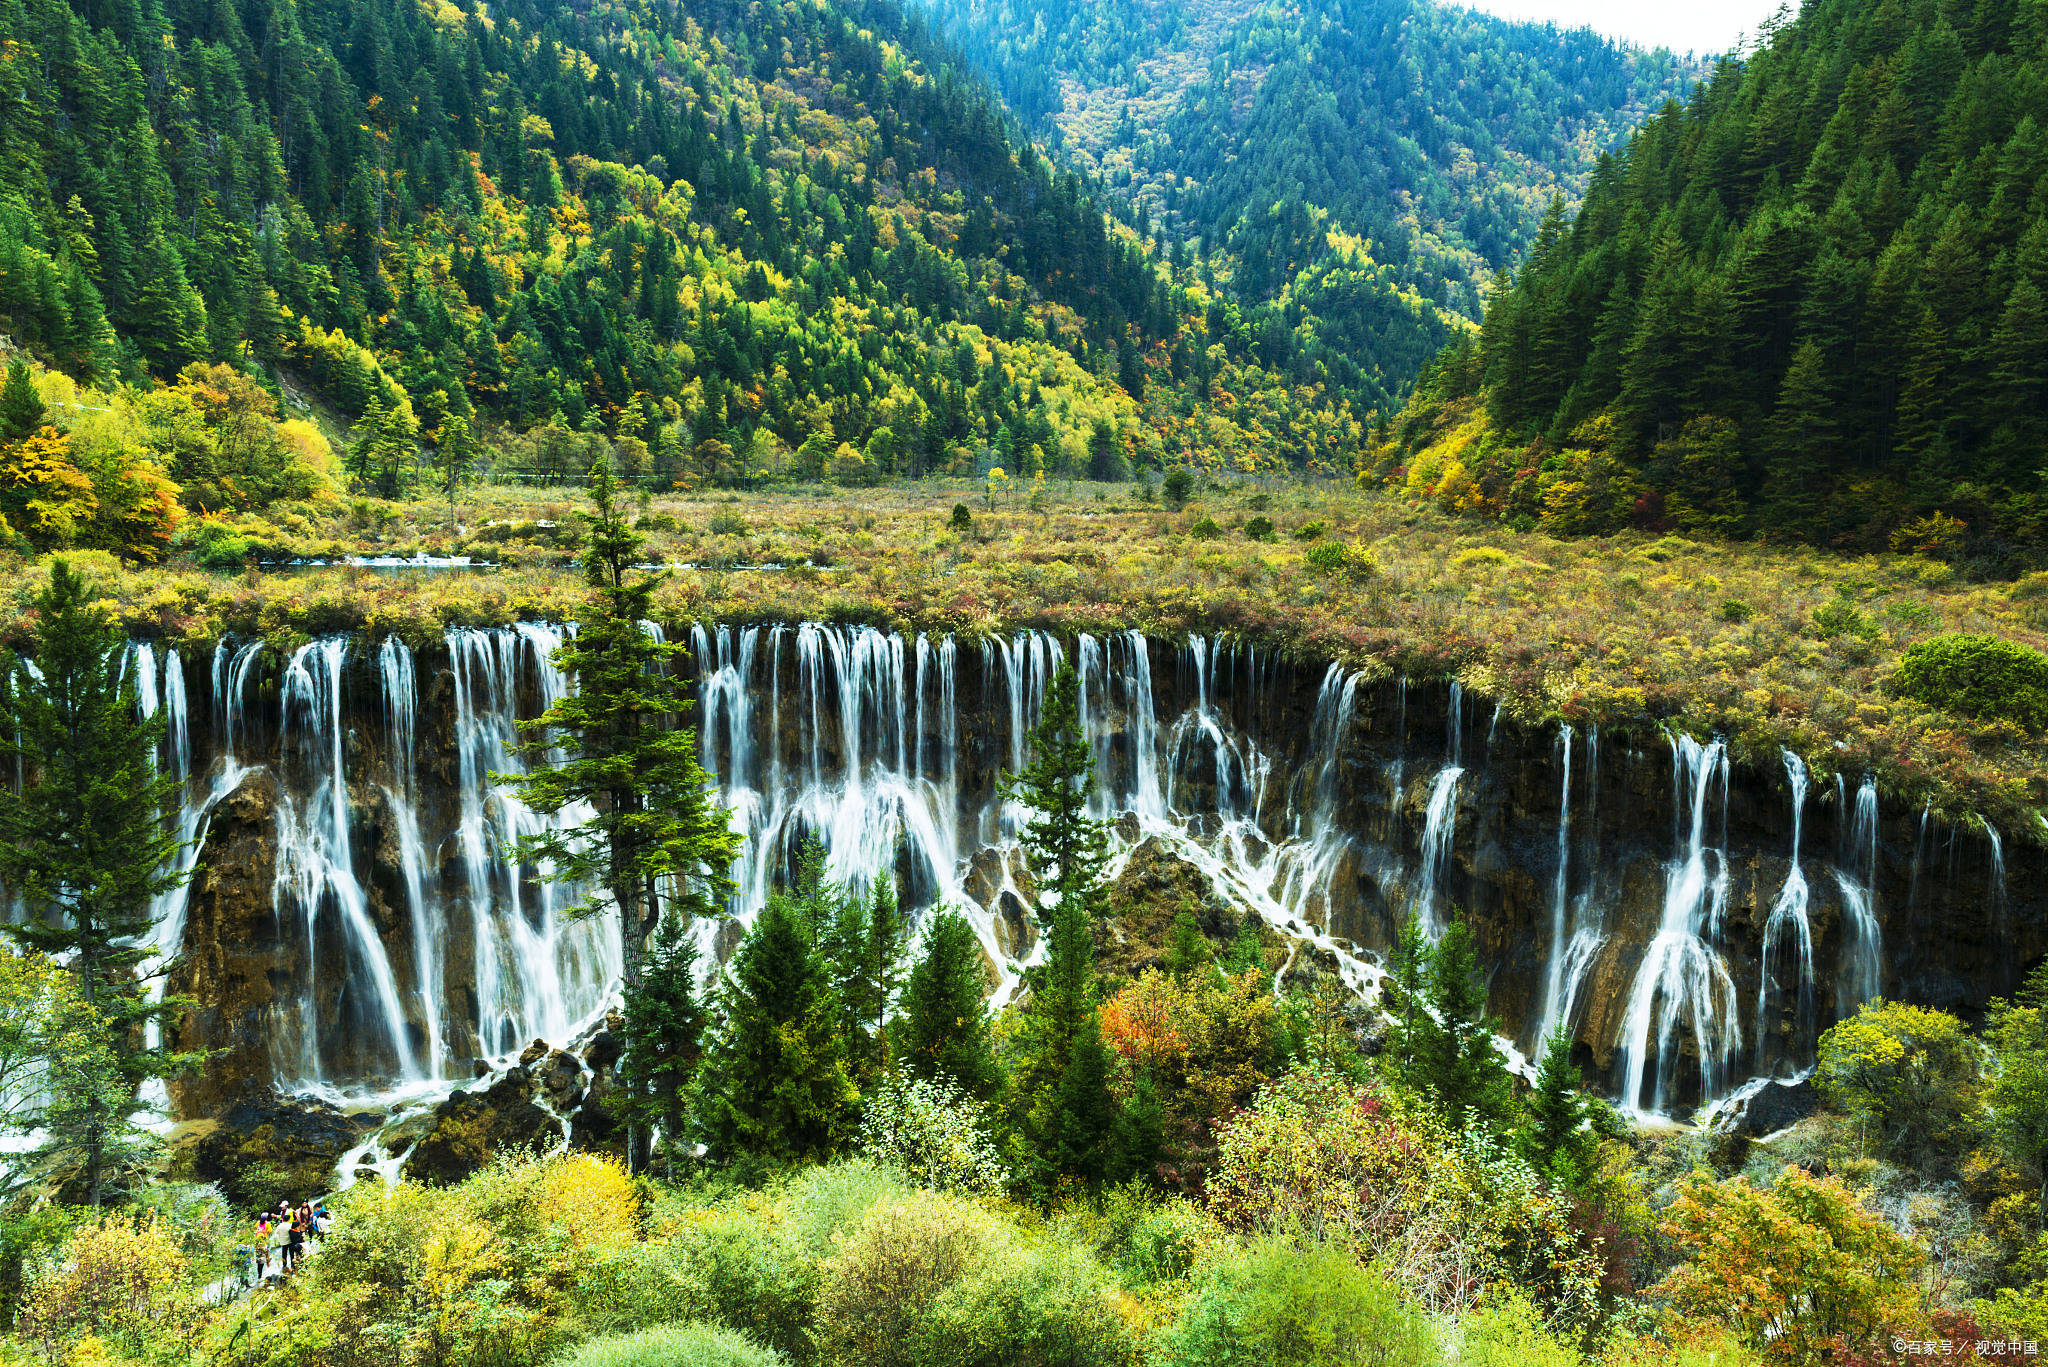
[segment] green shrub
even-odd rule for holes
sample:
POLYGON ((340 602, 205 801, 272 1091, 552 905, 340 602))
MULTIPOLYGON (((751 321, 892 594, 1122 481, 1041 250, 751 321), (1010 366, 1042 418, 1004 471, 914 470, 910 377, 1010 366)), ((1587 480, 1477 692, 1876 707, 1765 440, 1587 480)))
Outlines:
POLYGON ((1220 538, 1223 534, 1223 530, 1212 517, 1205 515, 1195 522, 1190 529, 1190 534, 1199 539, 1210 540, 1220 538))
POLYGON ((1177 467, 1168 471, 1163 478, 1161 491, 1168 508, 1177 511, 1184 506, 1194 491, 1194 475, 1184 467, 1177 467))
POLYGON ((678 530, 678 521, 672 514, 661 513, 639 516, 634 525, 636 530, 647 531, 673 532, 678 530))
POLYGON ((1715 614, 1723 621, 1740 624, 1750 621, 1756 614, 1755 608, 1741 599, 1730 598, 1721 602, 1715 614))
POLYGON ((756 1344, 734 1331, 700 1322, 663 1325, 631 1333, 599 1338, 556 1360, 556 1367, 780 1367, 788 1361, 782 1354, 756 1344))
POLYGON ((2003 638, 1979 634, 1949 633, 1917 642, 1905 652, 1892 683, 1898 693, 1958 715, 2013 722, 2034 731, 2048 726, 2048 655, 2003 638))
POLYGON ((1247 522, 1243 529, 1246 536, 1252 540, 1269 542, 1276 539, 1276 528, 1272 520, 1264 516, 1258 516, 1247 522))
POLYGON ((1327 523, 1320 521, 1312 521, 1301 526, 1293 534, 1296 539, 1302 541, 1312 541, 1322 536, 1327 529, 1327 523))
POLYGON ((1845 593, 1816 609, 1813 618, 1816 634, 1825 639, 1847 636, 1867 638, 1876 634, 1876 627, 1868 615, 1845 593))
POLYGON ((1009 1367, 1013 1364, 1062 1364, 1066 1367, 1108 1367, 1135 1359, 1129 1330, 1115 1310, 1114 1289, 1100 1267, 1081 1251, 1026 1234, 971 1202, 940 1193, 916 1192, 879 1204, 821 1267, 817 1300, 819 1361, 827 1367, 1009 1367))
POLYGON ((1239 1364, 1279 1367, 1328 1367, 1369 1362, 1381 1367, 1434 1367, 1440 1360, 1432 1326, 1421 1312, 1405 1304, 1387 1281, 1328 1244, 1299 1247, 1291 1239, 1266 1238, 1246 1252, 1217 1259, 1207 1269, 1179 1324, 1167 1335, 1162 1360, 1177 1367, 1234 1367, 1239 1364))
POLYGON ((737 537, 745 537, 749 531, 749 526, 743 517, 736 513, 719 513, 712 516, 707 525, 709 532, 715 535, 729 535, 737 537))
POLYGON ((1523 1295, 1512 1293, 1469 1316, 1463 1325, 1464 1339, 1455 1360, 1463 1367, 1581 1367, 1583 1360, 1576 1351, 1552 1337, 1535 1307, 1523 1295))
POLYGON ((1304 561, 1309 568, 1327 576, 1361 582, 1371 578, 1378 570, 1377 558, 1370 548, 1339 542, 1329 541, 1313 544, 1304 555, 1304 561))
POLYGON ((954 504, 949 524, 954 531, 965 532, 971 531, 973 523, 971 512, 964 502, 954 504))
POLYGON ((1263 492, 1250 495, 1244 500, 1245 506, 1257 512, 1263 512, 1270 507, 1271 496, 1263 492))

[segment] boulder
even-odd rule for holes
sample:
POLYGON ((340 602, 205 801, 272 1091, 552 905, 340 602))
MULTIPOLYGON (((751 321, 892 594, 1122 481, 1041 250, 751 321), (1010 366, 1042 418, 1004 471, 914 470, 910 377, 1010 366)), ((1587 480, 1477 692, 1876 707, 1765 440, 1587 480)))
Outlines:
POLYGON ((530 1082, 522 1069, 513 1069, 489 1087, 478 1091, 456 1091, 434 1110, 432 1127, 407 1155, 401 1174, 408 1179, 438 1185, 455 1183, 491 1162, 500 1151, 522 1147, 553 1149, 564 1139, 559 1121, 526 1095, 530 1082))
POLYGON ((1241 919, 1237 911, 1215 890, 1206 873, 1155 838, 1149 838, 1132 851, 1110 893, 1111 910, 1121 934, 1102 954, 1104 971, 1133 973, 1146 966, 1158 963, 1171 942, 1173 924, 1183 911, 1194 916, 1205 936, 1220 947, 1235 938, 1241 919))
POLYGON ((376 1117, 349 1115, 322 1101, 251 1093, 231 1103, 216 1118, 217 1124, 195 1144, 192 1172, 200 1180, 218 1183, 231 1202, 249 1211, 274 1207, 281 1198, 298 1202, 333 1190, 342 1156, 361 1143, 376 1117))
POLYGON ((1729 1125, 1734 1131, 1755 1139, 1761 1139, 1794 1125, 1816 1113, 1819 1103, 1817 1092, 1809 1078, 1797 1082, 1773 1081, 1762 1086, 1731 1119, 1729 1125))

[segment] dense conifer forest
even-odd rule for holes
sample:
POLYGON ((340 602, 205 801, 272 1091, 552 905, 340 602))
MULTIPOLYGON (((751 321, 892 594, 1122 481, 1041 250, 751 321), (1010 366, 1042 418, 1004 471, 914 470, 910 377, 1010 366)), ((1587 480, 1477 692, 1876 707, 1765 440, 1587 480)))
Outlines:
POLYGON ((1128 0, 1077 7, 1023 0, 942 0, 933 8, 1016 108, 1138 210, 1137 227, 1155 233, 1163 251, 1227 280, 1267 333, 1297 335, 1316 371, 1368 410, 1398 402, 1428 359, 1477 319, 1490 277, 1519 259, 1554 196, 1575 201, 1596 159, 1695 75, 1692 60, 1628 48, 1597 36, 1408 0, 1328 0, 1288 7, 1225 3, 1169 7, 1128 0))
POLYGON ((2048 432, 2048 150, 2040 123, 2048 103, 2048 28, 2037 5, 1868 4, 1815 0, 1744 62, 1726 61, 1688 103, 1663 111, 1595 171, 1581 211, 1549 218, 1513 281, 1490 301, 1483 333, 1444 354, 1374 472, 1477 514, 1589 532, 1631 526, 1724 536, 1810 539, 1833 546, 1919 551, 2005 573, 2037 566, 2044 534, 2040 458, 2048 432), (1467 396, 1482 400, 1484 427, 1465 423, 1467 396))

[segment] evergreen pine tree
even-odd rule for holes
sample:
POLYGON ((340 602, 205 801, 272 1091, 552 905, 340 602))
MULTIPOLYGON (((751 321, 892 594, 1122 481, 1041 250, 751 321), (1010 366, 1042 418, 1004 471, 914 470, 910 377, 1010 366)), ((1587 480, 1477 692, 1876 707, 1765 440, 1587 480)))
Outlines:
POLYGON ((1007 794, 1032 812, 1020 833, 1027 866, 1037 883, 1042 916, 1049 892, 1057 905, 1078 901, 1091 918, 1102 913, 1103 872, 1108 858, 1105 824, 1090 817, 1093 753, 1079 721, 1079 679, 1071 665, 1062 659, 1047 689, 1040 720, 1032 732, 1030 760, 1007 784, 1007 794))
POLYGON ((1581 1072, 1570 1060, 1570 1035, 1559 1029, 1546 1039, 1535 1083, 1526 1103, 1527 1117, 1517 1136, 1519 1149, 1530 1164, 1558 1186, 1575 1191, 1591 1176, 1596 1158, 1597 1138, 1588 1125, 1593 1106, 1582 1090, 1581 1072))
POLYGON ((17 359, 9 365, 4 388, 0 388, 0 436, 11 442, 18 442, 36 433, 43 425, 46 409, 33 383, 29 367, 25 361, 17 359))
POLYGON ((1075 1180, 1094 1188, 1110 1175, 1118 1153, 1119 1113, 1109 1089, 1110 1051, 1103 1041, 1092 1010, 1083 1020, 1067 1054, 1066 1063, 1053 1091, 1040 1138, 1032 1152, 1040 1190, 1049 1194, 1057 1190, 1063 1180, 1075 1180))
POLYGON ((451 529, 457 524, 457 502, 459 491, 476 478, 481 453, 469 421, 457 413, 443 420, 432 466, 435 481, 449 500, 449 521, 451 529))
POLYGON ((991 1101, 1001 1089, 1001 1077, 991 1048, 984 986, 985 958, 970 922, 955 912, 940 912, 926 928, 924 952, 910 970, 903 993, 901 1018, 895 1027, 894 1054, 906 1072, 931 1080, 947 1079, 978 1100, 991 1101))
POLYGON ((1420 990, 1403 983, 1404 1017, 1396 1027, 1392 1061, 1398 1077, 1452 1124, 1481 1123, 1503 1133, 1509 1128, 1514 1100, 1510 1074, 1494 1043, 1498 1026, 1485 1012, 1486 988, 1470 928, 1462 918, 1454 918, 1440 939, 1422 958, 1427 967, 1418 974, 1406 930, 1397 960, 1397 979, 1405 977, 1420 990))
MULTIPOLYGON (((523 728, 532 771, 503 778, 533 810, 552 815, 575 803, 590 803, 596 814, 579 828, 548 830, 520 841, 519 856, 549 869, 551 879, 583 886, 588 895, 567 914, 579 917, 617 910, 623 942, 622 983, 628 992, 638 985, 647 942, 664 909, 684 920, 717 912, 731 891, 728 872, 738 840, 698 758, 694 728, 682 723, 688 706, 681 669, 668 667, 682 648, 658 641, 643 628, 660 575, 634 573, 643 540, 628 525, 607 460, 600 460, 592 469, 582 564, 591 591, 577 617, 577 631, 556 653, 554 662, 578 685, 523 728)), ((629 1126, 628 1161, 637 1170, 644 1160, 641 1128, 629 1126)))
POLYGON ((1821 351, 1810 339, 1798 346, 1782 383, 1770 431, 1764 517, 1774 529, 1802 536, 1810 528, 1830 479, 1830 464, 1838 431, 1834 416, 1834 404, 1821 351))
POLYGON ((1026 766, 1011 780, 1007 791, 1034 813, 1021 833, 1027 864, 1039 883, 1042 907, 1048 890, 1052 896, 1046 962, 1031 974, 1032 997, 1019 1040, 1021 1061, 1013 1100, 1022 1136, 1032 1145, 1043 1191, 1058 1172, 1094 1183, 1104 1174, 1113 1108, 1107 1089, 1107 1064, 1097 1026, 1094 982, 1095 922, 1103 906, 1102 872, 1107 856, 1104 826, 1089 816, 1093 755, 1079 724, 1079 682, 1072 666, 1062 660, 1049 686, 1026 766))
POLYGON ((0 759, 23 776, 19 785, 0 785, 0 879, 31 913, 4 930, 22 945, 67 962, 79 981, 81 1002, 109 1029, 108 1077, 96 1071, 70 1092, 59 1088, 93 1205, 124 1147, 137 1084, 184 1070, 197 1058, 143 1045, 146 1023, 163 1023, 190 1004, 180 998, 151 1002, 143 974, 154 958, 155 899, 184 882, 176 866, 179 843, 164 822, 177 785, 154 762, 164 723, 160 716, 142 717, 120 627, 63 560, 56 560, 46 589, 37 596, 30 661, 8 654, 0 664, 0 759))
POLYGON ((619 1068, 623 1085, 616 1111, 630 1126, 659 1127, 670 1148, 670 1169, 673 1176, 673 1149, 683 1140, 687 1095, 704 1051, 705 1012, 697 996, 696 969, 699 957, 698 945, 680 915, 665 915, 654 937, 638 981, 623 993, 621 1032, 624 1046, 619 1068))
POLYGON ((1214 952, 1195 917, 1191 913, 1184 911, 1177 914, 1172 929, 1170 942, 1163 956, 1163 965, 1168 973, 1178 979, 1186 979, 1209 967, 1214 960, 1214 952))
POLYGON ((885 876, 877 877, 867 898, 849 891, 822 888, 821 873, 814 876, 814 914, 820 923, 821 943, 832 971, 842 1010, 842 1028, 854 1077, 864 1086, 889 1064, 887 1017, 901 979, 908 927, 898 907, 893 880, 885 876))
POLYGON ((728 965, 721 993, 722 1022, 708 1060, 700 1113, 701 1130, 713 1158, 754 1177, 776 1166, 820 1161, 830 1156, 852 1131, 858 1095, 850 1079, 830 967, 817 946, 814 928, 797 900, 780 894, 772 896, 728 965))
POLYGON ((1151 1069, 1139 1069, 1133 1084, 1132 1095, 1116 1117, 1116 1148, 1111 1176, 1116 1181, 1140 1180, 1149 1183, 1157 1180, 1159 1167, 1165 1153, 1166 1115, 1151 1069))

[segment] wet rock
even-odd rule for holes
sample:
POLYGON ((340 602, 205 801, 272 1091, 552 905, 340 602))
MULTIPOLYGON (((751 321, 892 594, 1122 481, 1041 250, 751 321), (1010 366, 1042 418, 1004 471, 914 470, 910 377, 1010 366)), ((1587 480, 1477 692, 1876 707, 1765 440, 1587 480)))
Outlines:
POLYGON ((1105 970, 1135 972, 1145 965, 1159 962, 1170 944, 1174 922, 1183 911, 1193 916, 1207 938, 1220 946, 1235 936, 1242 916, 1217 892, 1206 873, 1155 838, 1144 841, 1131 854, 1110 892, 1110 904, 1122 938, 1101 955, 1105 970))
POLYGON ((474 1092, 456 1091, 433 1111, 433 1127, 410 1151, 401 1170, 406 1179, 438 1185, 455 1183, 492 1161, 499 1152, 520 1147, 551 1149, 560 1145, 564 1136, 558 1121, 526 1095, 527 1078, 516 1068, 488 1088, 474 1092))
POLYGON ((623 1041, 617 1033, 608 1028, 596 1033, 586 1046, 583 1057, 585 1065, 597 1074, 607 1073, 618 1061, 623 1053, 623 1041))
POLYGON ((1775 1134, 1813 1115, 1819 1108, 1817 1092, 1809 1078, 1795 1082, 1772 1081, 1760 1088, 1732 1118, 1727 1127, 1736 1133, 1759 1139, 1775 1134))
POLYGON ((273 1206, 279 1199, 302 1200, 325 1193, 336 1187, 337 1168, 344 1154, 359 1144, 377 1117, 346 1115, 329 1104, 315 1100, 253 1095, 232 1102, 221 1111, 212 1130, 196 1143, 192 1173, 198 1180, 218 1183, 233 1204, 250 1211, 273 1206))

